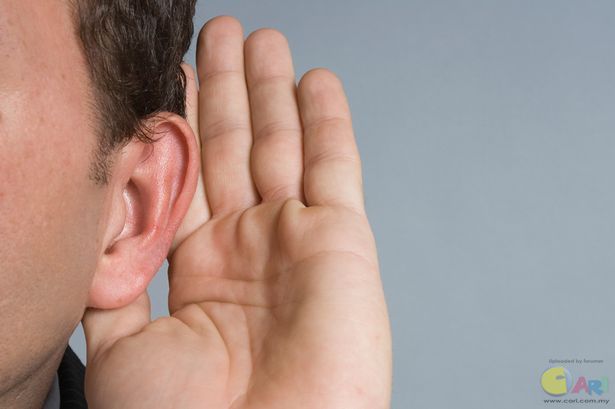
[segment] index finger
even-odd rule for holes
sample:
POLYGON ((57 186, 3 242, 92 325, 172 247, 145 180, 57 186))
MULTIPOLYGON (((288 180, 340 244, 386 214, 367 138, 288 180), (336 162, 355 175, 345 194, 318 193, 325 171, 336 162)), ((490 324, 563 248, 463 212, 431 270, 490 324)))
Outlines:
MULTIPOLYGON (((175 236, 169 252, 170 257, 176 248, 191 234, 210 218, 210 212, 206 197, 203 181, 202 168, 199 174, 199 178, 194 196, 189 208, 175 236)), ((198 114, 198 87, 196 81, 196 76, 193 68, 188 64, 182 62, 181 67, 184 72, 186 79, 186 118, 193 132, 198 146, 200 150, 201 148, 199 133, 198 114)))

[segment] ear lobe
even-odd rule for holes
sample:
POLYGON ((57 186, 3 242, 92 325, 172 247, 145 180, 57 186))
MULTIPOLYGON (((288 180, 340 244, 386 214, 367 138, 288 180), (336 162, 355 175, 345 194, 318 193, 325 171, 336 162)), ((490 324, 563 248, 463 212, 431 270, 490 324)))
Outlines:
POLYGON ((135 139, 122 149, 113 163, 113 174, 109 187, 110 195, 107 225, 103 240, 103 252, 100 256, 89 293, 88 307, 110 309, 124 306, 135 300, 144 291, 166 257, 176 232, 192 200, 198 179, 200 155, 193 132, 185 120, 177 115, 164 112, 154 119, 153 132, 157 140, 149 145, 135 139))

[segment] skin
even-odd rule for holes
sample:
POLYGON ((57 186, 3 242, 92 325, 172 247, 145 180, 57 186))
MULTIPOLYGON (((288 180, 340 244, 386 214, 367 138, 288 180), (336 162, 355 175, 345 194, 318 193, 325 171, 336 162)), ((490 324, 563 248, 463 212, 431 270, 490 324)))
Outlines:
POLYGON ((0 190, 0 272, 3 285, 0 289, 0 325, 11 330, 0 333, 0 407, 28 408, 41 406, 67 340, 82 317, 88 346, 86 393, 90 408, 149 408, 153 407, 210 408, 388 408, 391 382, 391 339, 373 235, 364 208, 359 157, 341 81, 327 69, 308 71, 296 87, 287 40, 277 31, 265 29, 254 32, 245 41, 240 23, 231 17, 219 17, 208 22, 199 35, 196 74, 188 65, 188 121, 166 112, 151 122, 162 140, 150 146, 134 141, 115 156, 112 179, 107 187, 98 187, 87 177, 95 136, 86 102, 91 96, 84 62, 68 23, 68 11, 55 2, 5 0, 0 5, 0 54, 11 56, 0 67, 0 190), (166 256, 170 264, 169 316, 151 322, 146 286, 166 256))
POLYGON ((71 32, 67 11, 53 2, 3 0, 0 6, 0 174, 0 328, 0 407, 37 407, 44 397, 63 352, 63 345, 78 322, 86 305, 88 289, 101 249, 98 239, 101 235, 106 192, 95 187, 87 177, 90 159, 87 153, 93 149, 94 136, 87 120, 89 113, 84 111, 83 102, 88 99, 87 78, 83 61, 71 32))

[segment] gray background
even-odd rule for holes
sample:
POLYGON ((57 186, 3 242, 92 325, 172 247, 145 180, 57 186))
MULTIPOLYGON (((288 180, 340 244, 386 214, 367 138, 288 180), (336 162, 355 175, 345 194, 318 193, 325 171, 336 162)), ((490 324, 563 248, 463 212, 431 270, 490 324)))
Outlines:
MULTIPOLYGON (((195 20, 197 26, 217 14, 238 16, 248 32, 267 25, 285 32, 293 50, 298 77, 313 66, 327 66, 340 75, 348 92, 363 163, 368 211, 376 236, 394 336, 394 408, 545 408, 538 378, 552 359, 604 359, 604 364, 569 366, 574 375, 615 376, 615 346, 613 285, 615 261, 615 197, 612 178, 615 173, 615 1, 411 1, 273 0, 261 1, 201 0, 195 20)), ((156 316, 166 314, 166 279, 162 270, 150 288, 156 316)), ((81 329, 71 339, 72 346, 85 358, 81 329)), ((194 47, 187 60, 194 63, 194 47)))

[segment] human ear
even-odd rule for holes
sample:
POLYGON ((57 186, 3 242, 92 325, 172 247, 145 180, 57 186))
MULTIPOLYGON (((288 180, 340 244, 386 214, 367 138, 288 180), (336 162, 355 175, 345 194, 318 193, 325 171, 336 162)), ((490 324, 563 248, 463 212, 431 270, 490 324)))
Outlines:
POLYGON ((183 118, 175 114, 163 113, 153 119, 150 128, 156 142, 147 143, 134 139, 116 155, 112 164, 113 174, 110 182, 106 221, 102 235, 102 249, 89 291, 87 307, 106 309, 118 308, 129 304, 145 291, 147 286, 166 258, 173 239, 190 204, 195 191, 199 172, 200 153, 192 129, 183 118))

